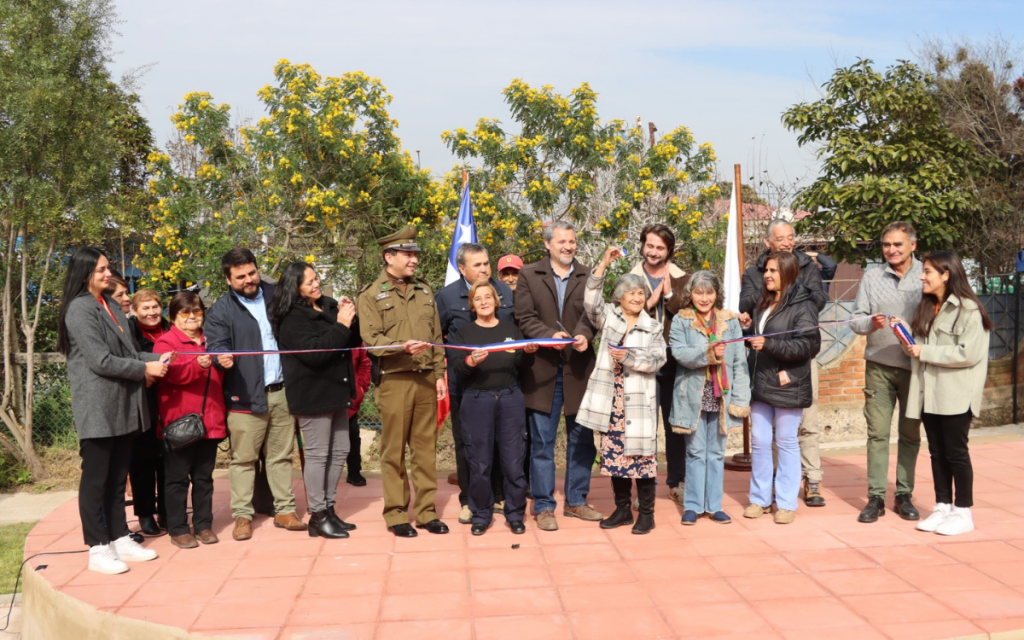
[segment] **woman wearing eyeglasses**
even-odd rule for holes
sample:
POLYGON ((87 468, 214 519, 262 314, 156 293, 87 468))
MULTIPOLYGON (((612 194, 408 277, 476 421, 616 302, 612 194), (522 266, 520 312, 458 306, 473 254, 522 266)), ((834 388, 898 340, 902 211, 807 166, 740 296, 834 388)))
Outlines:
MULTIPOLYGON (((171 366, 158 388, 159 415, 158 436, 162 439, 163 428, 179 418, 192 413, 202 415, 206 438, 182 449, 164 452, 166 502, 168 531, 172 544, 183 549, 198 547, 198 543, 211 544, 219 541, 212 529, 213 474, 218 444, 226 435, 226 409, 223 390, 224 370, 213 366, 213 357, 209 355, 181 355, 171 366), (190 481, 192 489, 192 530, 188 524, 187 503, 190 481)), ((170 330, 158 339, 154 351, 206 352, 206 344, 203 331, 205 307, 199 295, 189 290, 175 295, 169 306, 170 330)), ((233 367, 233 355, 217 356, 218 363, 225 369, 233 367)))

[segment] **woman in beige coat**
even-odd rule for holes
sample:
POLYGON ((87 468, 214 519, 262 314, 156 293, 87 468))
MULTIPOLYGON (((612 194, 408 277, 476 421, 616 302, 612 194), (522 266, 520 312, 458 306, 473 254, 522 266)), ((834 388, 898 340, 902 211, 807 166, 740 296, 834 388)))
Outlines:
POLYGON ((971 287, 960 259, 951 251, 937 251, 924 258, 921 278, 923 295, 911 324, 912 333, 916 344, 904 346, 912 365, 906 417, 922 419, 927 436, 937 503, 932 514, 918 524, 917 529, 944 535, 956 535, 974 530, 970 508, 973 504, 973 472, 968 447, 968 434, 972 418, 980 415, 988 361, 989 333, 994 326, 971 287))
POLYGON ((667 359, 662 324, 648 316, 644 309, 649 294, 645 278, 627 273, 617 280, 612 297, 613 303, 603 302, 604 274, 611 260, 622 255, 619 249, 611 247, 587 280, 583 308, 593 324, 601 332, 596 364, 576 418, 577 424, 601 433, 601 474, 611 477, 617 511, 600 523, 601 528, 613 528, 634 523, 630 501, 632 481, 636 481, 639 500, 639 515, 631 533, 644 535, 654 528, 653 510, 657 462, 656 458, 658 415, 656 399, 656 375, 667 359))

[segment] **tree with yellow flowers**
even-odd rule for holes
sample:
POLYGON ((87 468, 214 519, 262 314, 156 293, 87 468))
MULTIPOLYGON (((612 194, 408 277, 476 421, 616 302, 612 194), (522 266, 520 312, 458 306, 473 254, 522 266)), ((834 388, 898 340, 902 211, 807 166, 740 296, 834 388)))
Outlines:
MULTIPOLYGON (((719 189, 714 185, 715 155, 710 143, 696 144, 690 130, 680 126, 651 146, 639 128, 627 127, 621 120, 601 121, 596 108, 597 95, 586 82, 563 97, 548 85, 536 90, 517 78, 503 92, 519 133, 508 133, 496 119, 482 118, 472 132, 462 128, 442 133, 442 140, 464 164, 446 176, 440 189, 434 194, 435 204, 443 211, 455 211, 460 194, 459 169, 470 168, 474 211, 481 240, 496 252, 516 252, 529 260, 540 255, 542 223, 552 220, 571 219, 579 231, 582 261, 595 261, 607 243, 614 242, 633 249, 638 248, 640 228, 652 222, 664 222, 677 231, 679 258, 700 268, 705 262, 719 263, 721 224, 705 223, 703 212, 710 210, 719 189)), ((450 232, 436 240, 450 242, 450 232)))
POLYGON ((274 68, 275 82, 257 92, 267 112, 255 125, 231 126, 229 105, 215 103, 208 93, 189 93, 172 119, 181 137, 172 154, 156 153, 151 156, 151 190, 157 199, 151 210, 157 227, 139 262, 155 281, 188 285, 199 281, 223 289, 218 257, 232 245, 249 246, 263 261, 262 270, 274 277, 289 260, 303 259, 335 272, 350 287, 377 271, 380 265, 375 252, 364 252, 374 239, 410 221, 432 224, 437 219, 433 184, 427 172, 417 169, 408 152, 403 151, 386 107, 392 100, 381 81, 356 71, 337 77, 322 77, 309 65, 281 61, 274 68))

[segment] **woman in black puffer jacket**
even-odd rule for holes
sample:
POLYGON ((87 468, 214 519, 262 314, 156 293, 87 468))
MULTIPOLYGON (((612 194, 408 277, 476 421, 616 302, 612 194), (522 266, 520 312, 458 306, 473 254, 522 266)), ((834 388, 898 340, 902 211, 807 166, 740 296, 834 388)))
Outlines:
MULTIPOLYGON (((304 481, 310 515, 308 532, 311 537, 347 538, 355 526, 340 519, 334 511, 336 490, 349 449, 348 412, 356 395, 352 356, 350 351, 324 351, 319 353, 290 354, 282 356, 285 392, 289 411, 298 420, 305 446, 304 481)), ((292 262, 284 271, 274 293, 269 310, 270 321, 281 350, 348 349, 362 345, 353 302, 347 298, 337 301, 322 294, 319 277, 311 266, 302 262, 292 262)))
POLYGON ((821 344, 817 308, 807 288, 796 282, 800 272, 797 259, 789 252, 774 252, 766 260, 762 299, 754 311, 750 328, 756 337, 751 338, 748 359, 752 389, 751 420, 752 468, 749 505, 743 514, 746 518, 757 518, 771 509, 773 476, 776 506, 775 523, 788 524, 794 521, 801 474, 800 450, 797 435, 803 411, 812 404, 811 359, 817 355, 821 344), (778 449, 778 471, 774 474, 772 449, 773 435, 778 449), (795 329, 807 330, 768 337, 759 336, 795 329))

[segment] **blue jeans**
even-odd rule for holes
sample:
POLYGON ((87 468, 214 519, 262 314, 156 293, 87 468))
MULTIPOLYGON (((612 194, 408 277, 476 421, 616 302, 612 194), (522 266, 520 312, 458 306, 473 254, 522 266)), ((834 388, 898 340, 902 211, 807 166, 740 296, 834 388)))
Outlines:
MULTIPOLYGON (((555 479, 554 449, 558 425, 564 401, 562 368, 560 364, 555 383, 551 412, 530 411, 531 445, 530 488, 534 499, 533 510, 535 514, 545 511, 554 511, 556 504, 554 499, 555 479)), ((591 472, 596 456, 593 432, 576 424, 575 415, 565 415, 567 437, 566 468, 564 485, 566 506, 578 506, 586 504, 586 498, 589 492, 591 472)))
POLYGON ((763 402, 753 401, 751 405, 751 431, 752 465, 750 492, 750 503, 765 507, 771 506, 772 500, 773 476, 774 468, 772 450, 773 432, 778 452, 778 470, 774 477, 775 500, 779 509, 796 510, 801 474, 801 455, 797 436, 803 412, 800 408, 776 408, 763 402))
POLYGON ((724 460, 727 436, 721 432, 719 421, 719 412, 701 411, 695 431, 684 435, 686 446, 686 478, 684 492, 684 509, 700 514, 721 511, 724 487, 724 460))

